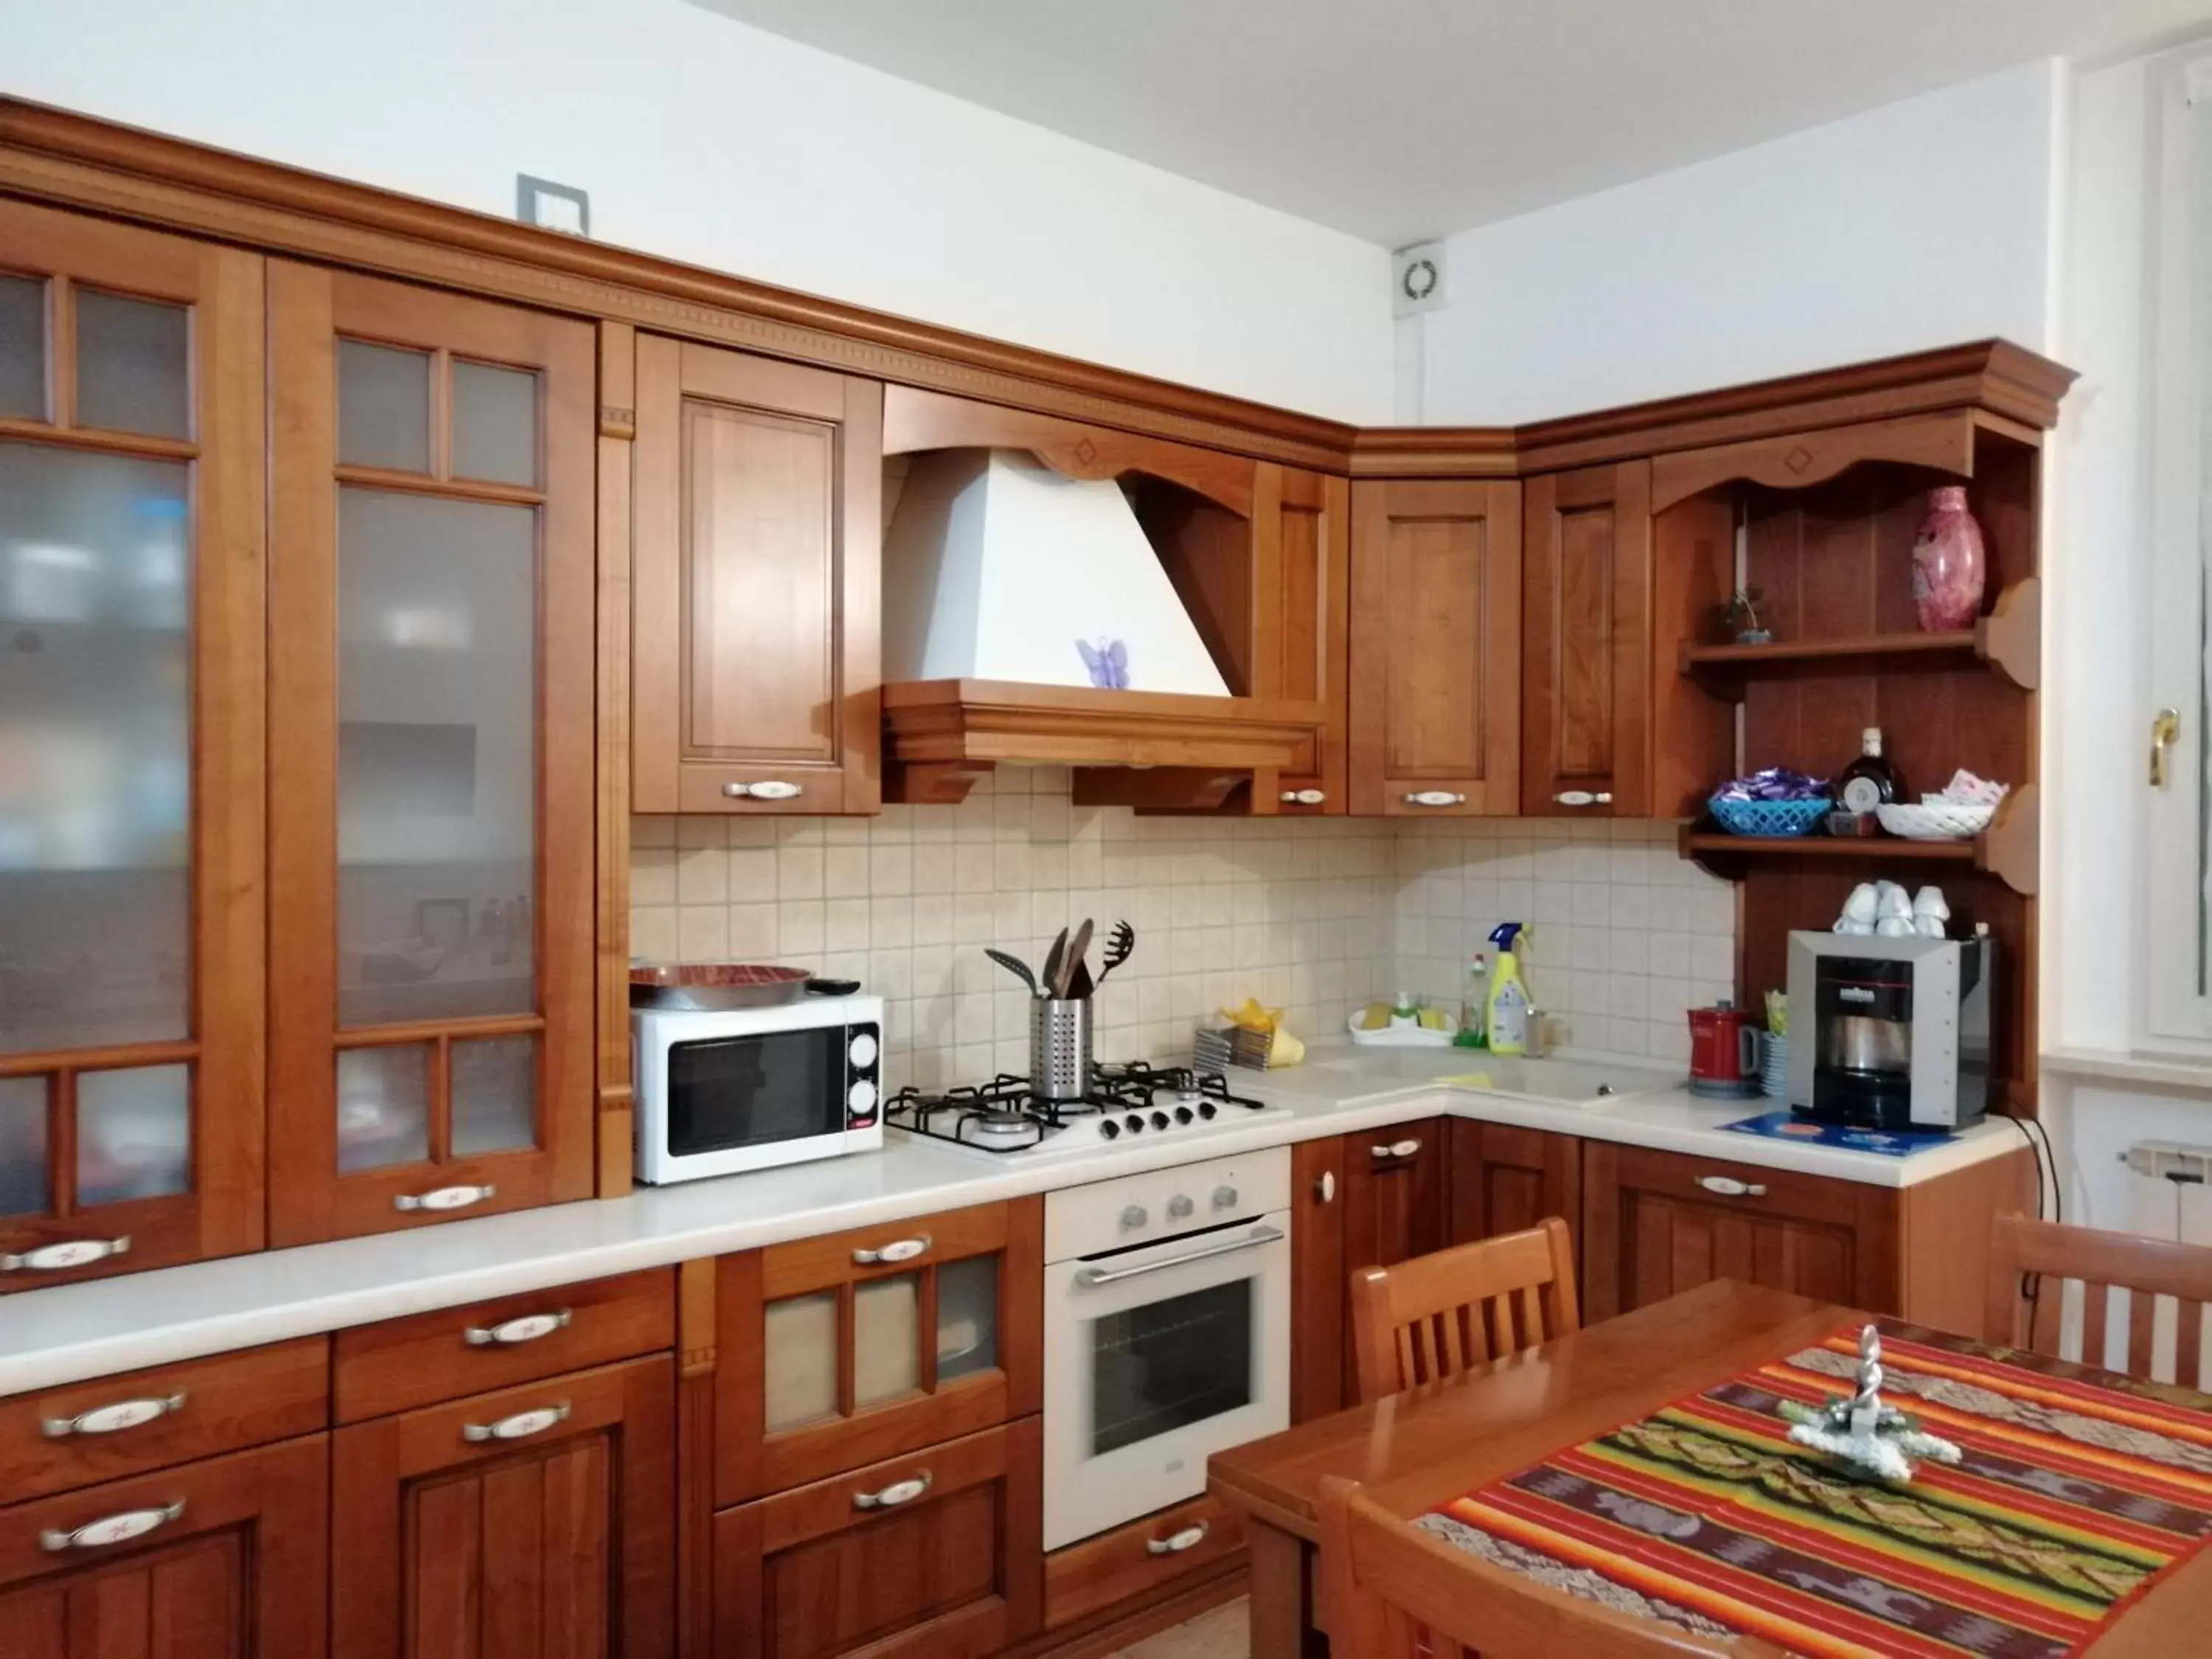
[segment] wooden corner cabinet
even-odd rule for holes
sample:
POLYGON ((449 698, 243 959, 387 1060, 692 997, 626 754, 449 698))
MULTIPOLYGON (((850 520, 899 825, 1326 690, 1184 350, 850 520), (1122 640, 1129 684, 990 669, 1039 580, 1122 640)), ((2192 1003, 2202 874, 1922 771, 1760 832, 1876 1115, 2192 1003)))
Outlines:
POLYGON ((588 1195, 592 1182, 593 743, 595 339, 585 323, 319 268, 275 261, 270 267, 271 422, 270 906, 270 1237, 290 1245, 588 1195))
POLYGON ((633 499, 631 805, 641 813, 872 813, 879 808, 883 387, 878 382, 649 334, 636 337, 633 499))
POLYGON ((1516 815, 1521 787, 1522 538, 1519 483, 1497 480, 1413 481, 1356 482, 1352 488, 1350 810, 1362 816, 1516 815))

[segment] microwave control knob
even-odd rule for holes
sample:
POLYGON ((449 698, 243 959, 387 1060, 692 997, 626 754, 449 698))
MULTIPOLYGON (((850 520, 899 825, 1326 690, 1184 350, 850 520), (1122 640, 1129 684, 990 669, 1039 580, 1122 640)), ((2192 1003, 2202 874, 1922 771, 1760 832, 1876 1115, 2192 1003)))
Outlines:
POLYGON ((864 1079, 854 1083, 848 1091, 848 1103, 850 1113, 859 1116, 866 1116, 872 1113, 878 1102, 878 1092, 875 1084, 864 1079))
POLYGON ((854 1038, 848 1048, 848 1060, 854 1068, 864 1071, 872 1068, 875 1064, 878 1056, 878 1044, 875 1036, 864 1032, 854 1038))
POLYGON ((1235 1188, 1225 1184, 1218 1187, 1213 1190, 1211 1200, 1212 1207, 1217 1211, 1234 1209, 1239 1202, 1239 1194, 1235 1188))
POLYGON ((1147 1224, 1149 1218, 1147 1210, 1141 1205, 1132 1204, 1124 1207, 1120 1215, 1120 1225, 1123 1231, 1140 1230, 1147 1224))
POLYGON ((1169 1218, 1180 1219, 1189 1217, 1194 1210, 1194 1201, 1187 1195, 1178 1194, 1170 1200, 1166 1207, 1169 1218))

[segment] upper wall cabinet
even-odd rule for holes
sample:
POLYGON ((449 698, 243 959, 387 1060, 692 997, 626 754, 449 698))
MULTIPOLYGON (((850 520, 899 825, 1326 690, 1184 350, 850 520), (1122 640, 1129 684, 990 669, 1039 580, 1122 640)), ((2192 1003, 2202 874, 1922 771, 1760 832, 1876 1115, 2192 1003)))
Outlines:
POLYGON ((0 1291, 251 1249, 262 1243, 263 819, 263 261, 238 252, 12 203, 0 203, 0 1291))
POLYGON ((1481 481, 1364 481, 1352 488, 1350 810, 1362 815, 1514 815, 1520 800, 1522 545, 1518 483, 1481 481))
POLYGON ((883 388, 873 381, 652 336, 637 340, 635 514, 632 806, 641 812, 868 813, 880 805, 879 547, 883 388))
POLYGON ((588 325, 303 265, 270 266, 271 483, 271 1236, 283 1245, 587 1195, 592 1182, 594 335, 588 325))

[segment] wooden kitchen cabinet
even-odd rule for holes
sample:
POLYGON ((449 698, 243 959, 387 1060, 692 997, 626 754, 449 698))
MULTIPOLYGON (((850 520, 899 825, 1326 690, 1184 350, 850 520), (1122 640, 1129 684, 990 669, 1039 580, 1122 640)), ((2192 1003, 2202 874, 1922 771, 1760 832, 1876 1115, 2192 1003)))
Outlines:
POLYGON ((727 1506, 992 1427, 1040 1409, 1042 1389, 1042 1202, 1034 1197, 812 1238, 720 1259, 716 1265, 717 1349, 714 1503, 727 1506))
POLYGON ((252 1249, 264 1243, 264 619, 263 261, 234 250, 9 201, 0 209, 0 540, 11 576, 0 588, 0 1293, 252 1249))
POLYGON ((634 507, 631 805, 637 812, 870 813, 880 807, 880 576, 883 387, 876 381, 650 335, 637 338, 634 507))
POLYGON ((270 266, 272 401, 270 750, 270 1242, 291 1245, 589 1195, 592 1182, 592 956, 595 342, 590 326, 530 311, 301 264, 270 266))
POLYGON ((327 1651, 328 1441, 319 1435, 0 1509, 0 1654, 7 1659, 315 1659, 327 1651))
POLYGON ((714 1525, 714 1651, 719 1659, 802 1659, 864 1650, 874 1659, 979 1659, 1036 1632, 1042 1623, 1042 1581, 1040 1419, 1033 1416, 721 1512, 714 1525))
MULTIPOLYGON (((1369 1267, 1387 1267, 1441 1249, 1446 1241, 1446 1202, 1449 1120, 1437 1117, 1343 1138, 1342 1259, 1340 1281, 1369 1267)), ((1341 1370, 1346 1403, 1357 1401, 1356 1355, 1348 1327, 1351 1313, 1347 1297, 1341 1370)))
POLYGON ((1350 808, 1363 816, 1515 815, 1521 799, 1522 579, 1521 486, 1514 481, 1359 481, 1352 487, 1350 808))
POLYGON ((1319 702, 1326 712, 1314 765, 1310 770, 1260 771, 1255 776, 1250 808, 1255 815, 1341 815, 1347 811, 1351 489, 1347 480, 1263 462, 1255 468, 1254 584, 1256 599, 1273 596, 1274 605, 1255 604, 1254 695, 1319 702))
POLYGON ((1553 1216, 1563 1218, 1578 1240, 1582 1224, 1583 1141, 1579 1137, 1457 1118, 1448 1121, 1450 1148, 1447 1243, 1457 1244, 1525 1230, 1553 1216))
POLYGON ((344 1428, 333 1435, 332 1653, 338 1659, 434 1659, 471 1654, 663 1659, 674 1650, 674 1361, 663 1356, 567 1375, 344 1428))
POLYGON ((1291 1415, 1294 1423, 1333 1413, 1345 1404, 1350 1347, 1347 1340, 1347 1273, 1345 1253, 1346 1139, 1337 1135, 1301 1141, 1291 1146, 1291 1415))

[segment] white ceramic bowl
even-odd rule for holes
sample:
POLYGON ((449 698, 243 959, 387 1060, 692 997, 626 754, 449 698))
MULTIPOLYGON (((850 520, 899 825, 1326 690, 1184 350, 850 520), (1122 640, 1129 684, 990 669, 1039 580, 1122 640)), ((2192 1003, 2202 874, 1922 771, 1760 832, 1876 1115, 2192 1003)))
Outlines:
POLYGON ((1876 809, 1881 828, 1900 837, 1922 841, 1948 841, 1971 838, 1986 830, 1996 810, 1994 805, 1946 803, 1926 803, 1919 805, 1882 805, 1876 809))

